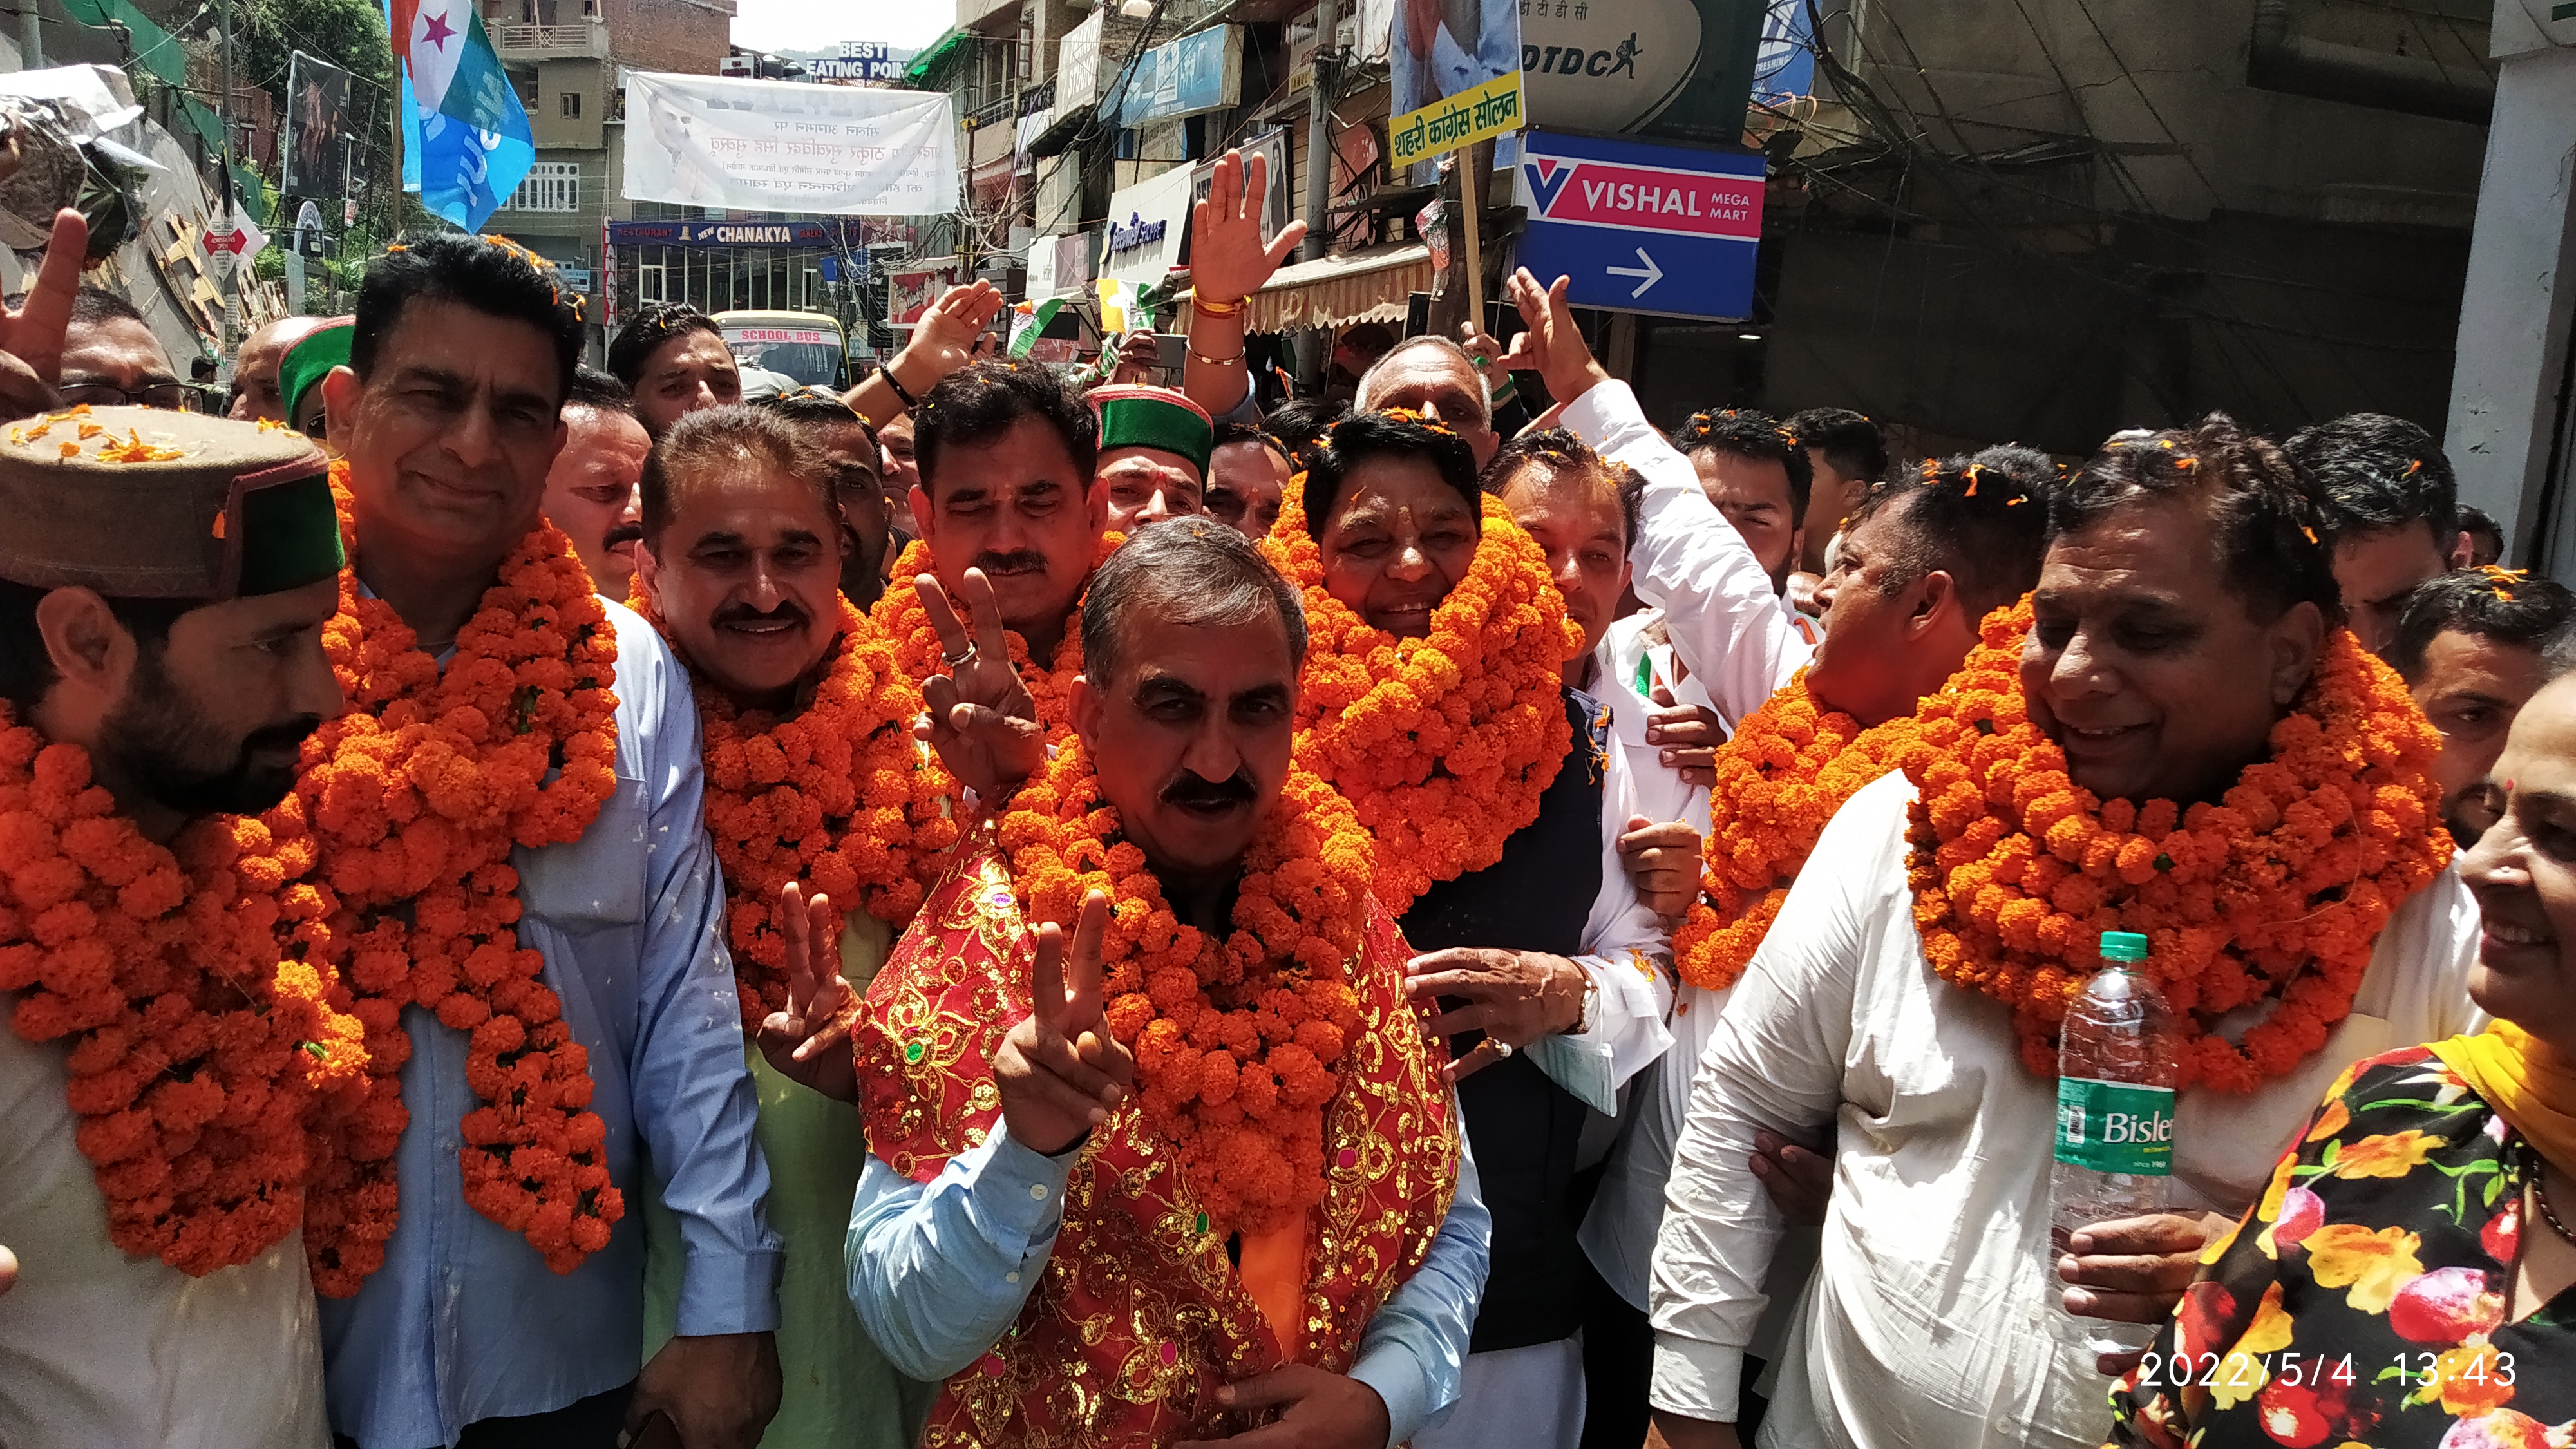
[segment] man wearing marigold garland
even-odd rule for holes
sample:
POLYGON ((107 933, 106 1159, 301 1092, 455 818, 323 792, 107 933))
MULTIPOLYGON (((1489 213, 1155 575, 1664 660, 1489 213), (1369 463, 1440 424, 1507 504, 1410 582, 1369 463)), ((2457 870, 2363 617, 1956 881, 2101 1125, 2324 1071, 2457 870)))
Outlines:
POLYGON ((297 1219, 309 1170, 307 1127, 354 1101, 365 1072, 358 1022, 327 1008, 322 980, 278 952, 267 926, 301 870, 289 845, 247 818, 290 792, 299 743, 343 706, 320 643, 341 563, 323 458, 299 436, 271 426, 121 406, 12 423, 0 456, 0 724, 0 994, 12 1021, 0 1034, 0 1239, 25 1255, 24 1272, 0 1310, 0 1443, 327 1445, 319 1335, 297 1219))
POLYGON ((720 936, 723 896, 701 818, 700 738, 685 675, 651 627, 597 595, 562 534, 539 516, 582 328, 551 268, 506 240, 442 235, 395 248, 370 266, 359 300, 351 363, 325 380, 354 559, 329 639, 355 708, 310 741, 296 803, 313 825, 331 897, 294 940, 348 981, 371 1048, 373 1100, 334 1143, 336 1171, 315 1191, 306 1234, 321 1292, 333 1428, 364 1449, 453 1444, 490 1420, 549 1443, 605 1446, 658 1415, 693 1449, 749 1445, 775 1408, 778 1244, 760 1209, 766 1185, 732 971, 720 936), (644 1229, 629 1207, 638 1193, 659 1193, 687 1244, 676 1336, 641 1367, 644 1229))
MULTIPOLYGON (((1655 1266, 1657 1424, 1674 1449, 1734 1443, 1738 1373, 1779 1222, 1748 1165, 1759 1129, 1797 1137, 1837 1124, 1836 1175, 1822 1246, 1764 1428, 1765 1441, 1877 1446, 2098 1445, 2108 1424, 2096 1365, 2055 1339, 2048 1303, 2090 1316, 2147 1322, 2168 1312, 2211 1225, 2191 1210, 2237 1214, 2260 1194, 2271 1162, 2339 1070, 2386 1045, 2444 1037, 2473 1023, 2463 983, 2475 947, 2477 912, 2448 863, 2429 767, 2437 744, 2397 679, 2338 626, 2341 604, 2314 502, 2277 448, 2214 416, 2192 430, 2122 436, 2050 498, 2049 544, 2036 592, 2016 612, 1992 615, 1962 670, 1918 711, 1901 769, 1852 794, 1814 846, 1837 870, 1801 872, 1710 1039, 1678 1148, 1655 1266), (2056 1027, 2107 928, 2147 932, 2150 973, 2175 1011, 2183 1090, 2174 1124, 2176 1213, 2120 1225, 2138 1236, 2128 1263, 2048 1256, 2056 1027)), ((2093 1255, 2099 1228, 2074 1233, 2071 1255, 2093 1255)))
POLYGON ((921 534, 894 565, 893 583, 871 613, 909 675, 922 683, 935 743, 968 785, 986 793, 1035 769, 1040 744, 1069 730, 1069 684, 1080 668, 1079 602, 1103 550, 1107 499, 1092 483, 1100 447, 1100 417, 1079 393, 1045 366, 984 362, 962 368, 933 387, 913 416, 918 476, 909 507, 921 534), (977 610, 988 601, 1008 633, 986 657, 949 657, 942 637, 966 638, 956 605, 977 610), (1016 686, 1015 668, 1024 679, 1033 707, 1010 715, 957 711, 961 698, 998 699, 1016 686))
MULTIPOLYGON (((310 859, 235 812, 264 810, 290 790, 298 742, 343 705, 320 645, 340 561, 321 458, 301 439, 270 427, 135 408, 75 409, 10 425, 0 460, 0 783, 0 1165, 0 1443, 324 1445, 319 1340, 296 1215, 311 1167, 306 1127, 352 1103, 365 1066, 358 1023, 328 1006, 321 980, 276 951, 266 925, 310 859)), ((87 232, 79 212, 64 211, 23 311, 0 314, 0 408, 16 415, 48 409, 87 232)))
MULTIPOLYGON (((811 428, 768 407, 735 406, 689 412, 665 433, 644 466, 638 599, 690 669, 706 742, 706 824, 726 886, 728 936, 746 1031, 789 1009, 786 932, 800 921, 798 894, 858 907, 840 940, 839 967, 862 989, 921 900, 915 868, 934 872, 956 832, 934 792, 948 786, 920 765, 910 726, 921 698, 871 624, 836 589, 844 570, 843 480, 811 428)), ((779 1349, 785 1387, 766 1442, 908 1449, 929 1395, 894 1372, 861 1327, 842 1285, 842 1240, 867 1147, 844 1107, 754 1061, 761 1145, 773 1177, 766 1208, 785 1245, 779 1349)), ((682 1256, 675 1232, 655 1213, 648 1312, 655 1335, 666 1334, 682 1256)), ((847 480, 874 493, 874 476, 847 480)))
MULTIPOLYGON (((1369 893, 1370 849, 1344 801, 1290 760, 1304 622, 1294 593, 1231 528, 1197 519, 1149 525, 1099 570, 1082 610, 1086 670, 1073 687, 1076 730, 975 839, 874 983, 854 1051, 873 1152, 849 1228, 849 1290, 873 1337, 908 1372, 948 1379, 925 1443, 1211 1443, 1377 1449, 1409 1439, 1453 1400, 1474 1302, 1485 1277, 1488 1221, 1460 1146, 1438 1056, 1403 997, 1403 942, 1369 893)), ((973 647, 1000 648, 1001 628, 988 620, 973 647)))

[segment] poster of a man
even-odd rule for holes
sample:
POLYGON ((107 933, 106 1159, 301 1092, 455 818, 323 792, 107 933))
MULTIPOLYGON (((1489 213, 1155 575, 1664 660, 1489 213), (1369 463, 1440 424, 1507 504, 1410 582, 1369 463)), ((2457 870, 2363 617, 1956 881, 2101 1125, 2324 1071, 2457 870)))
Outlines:
MULTIPOLYGON (((1391 60, 1392 114, 1401 115, 1473 88, 1522 66, 1520 0, 1400 0, 1395 7, 1391 60)), ((1499 168, 1515 164, 1517 140, 1508 136, 1497 143, 1495 163, 1499 168)))
POLYGON ((347 193, 346 138, 351 134, 348 113, 348 75, 344 70, 297 50, 290 58, 288 124, 283 190, 288 195, 309 198, 339 198, 347 193))

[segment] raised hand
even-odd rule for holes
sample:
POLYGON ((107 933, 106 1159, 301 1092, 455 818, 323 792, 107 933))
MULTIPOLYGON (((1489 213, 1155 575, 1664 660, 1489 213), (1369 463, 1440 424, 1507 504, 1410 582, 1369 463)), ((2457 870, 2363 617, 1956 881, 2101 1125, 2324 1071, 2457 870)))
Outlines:
POLYGON ((1261 237, 1264 192, 1268 183, 1265 158, 1257 154, 1247 160, 1231 149, 1214 165, 1208 197, 1194 205, 1191 251, 1191 279, 1195 295, 1223 305, 1247 296, 1265 284, 1307 234, 1304 220, 1291 220, 1274 239, 1261 237))
POLYGON ((1610 375, 1595 359, 1571 315, 1566 296, 1571 279, 1560 276, 1552 286, 1542 286, 1524 266, 1507 279, 1505 291, 1521 313, 1525 326, 1501 364, 1508 371, 1537 371, 1557 405, 1570 404, 1597 383, 1610 380, 1610 375))
POLYGON ((1581 967, 1569 959, 1540 953, 1473 947, 1446 949, 1413 958, 1406 967, 1408 999, 1418 1005, 1446 997, 1459 999, 1465 1004, 1439 1010, 1424 1027, 1428 1035, 1447 1038, 1482 1030, 1486 1039, 1451 1063, 1446 1074, 1454 1082, 1505 1058, 1545 1036, 1572 1031, 1581 1026, 1589 980, 1581 967))
POLYGON ((1132 330, 1119 339, 1117 346, 1118 361, 1109 378, 1110 383, 1120 385, 1146 382, 1160 363, 1159 337, 1151 327, 1132 330))
POLYGON ((1697 895, 1701 884, 1702 836, 1685 821, 1653 822, 1643 815, 1631 815, 1616 846, 1641 903, 1666 921, 1679 921, 1697 895))
POLYGON ((840 918, 827 895, 818 893, 806 900, 799 882, 782 885, 774 917, 784 942, 788 998, 786 1011, 770 1013, 758 1026, 758 1045, 771 1066, 783 1075, 836 1100, 855 1103, 858 1095, 849 1035, 861 1015, 861 1001, 839 972, 840 918))
POLYGON ((1106 1025, 1101 980, 1101 953, 1110 904, 1107 894, 1095 890, 1085 897, 1068 955, 1061 926, 1051 921, 1038 926, 1032 975, 1033 1011, 1010 1031, 995 1059, 995 1076, 1007 1131, 1023 1146, 1046 1156, 1060 1155, 1104 1122, 1133 1086, 1133 1058, 1106 1025))
POLYGON ((1485 380, 1491 396, 1501 397, 1509 390, 1510 374, 1503 364, 1508 356, 1507 350, 1474 320, 1460 323, 1458 341, 1485 380))
POLYGON ((77 294, 88 234, 87 222, 80 212, 67 208, 57 213, 42 265, 20 309, 0 312, 0 413, 17 418, 60 406, 56 389, 73 299, 77 294))
POLYGON ((1004 294, 989 281, 982 281, 951 288, 923 314, 897 362, 897 369, 916 396, 972 360, 976 340, 1005 304, 1004 294))
POLYGON ((972 633, 933 574, 914 579, 925 611, 941 643, 948 671, 923 681, 928 717, 925 736, 953 776, 989 803, 1002 799, 1044 763, 1045 731, 1025 684, 1011 662, 1008 643, 992 587, 981 570, 968 569, 961 582, 972 633))

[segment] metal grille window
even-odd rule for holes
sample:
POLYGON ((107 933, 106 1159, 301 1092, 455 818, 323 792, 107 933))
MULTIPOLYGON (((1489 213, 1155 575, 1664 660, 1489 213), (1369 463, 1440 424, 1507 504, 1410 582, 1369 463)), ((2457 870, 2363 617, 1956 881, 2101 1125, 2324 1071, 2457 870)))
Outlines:
POLYGON ((580 209, 581 168, 578 162, 539 162, 534 164, 513 194, 510 204, 514 209, 541 212, 572 212, 580 209))

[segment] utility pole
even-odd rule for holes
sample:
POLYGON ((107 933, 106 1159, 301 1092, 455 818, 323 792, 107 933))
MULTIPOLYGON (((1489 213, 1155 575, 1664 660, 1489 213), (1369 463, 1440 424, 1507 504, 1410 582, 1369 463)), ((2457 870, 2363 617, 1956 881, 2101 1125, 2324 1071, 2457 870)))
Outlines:
MULTIPOLYGON (((219 157, 222 216, 217 224, 229 231, 233 228, 238 207, 234 189, 233 146, 233 76, 232 27, 234 0, 219 0, 221 94, 219 98, 219 120, 222 137, 219 157)), ((239 338, 239 272, 247 260, 237 250, 231 253, 222 283, 224 308, 220 339, 217 382, 220 387, 229 391, 239 338)), ((31 6, 35 0, 21 0, 31 6)))
POLYGON ((39 20, 38 0, 19 0, 19 42, 22 69, 33 70, 44 68, 39 20))
MULTIPOLYGON (((1309 230, 1300 248, 1300 260, 1312 260, 1326 255, 1329 237, 1332 158, 1331 112, 1336 84, 1336 35, 1338 19, 1336 0, 1318 0, 1315 10, 1316 44, 1310 80, 1305 215, 1309 230)), ((1329 329, 1308 329, 1299 339, 1298 370, 1302 387, 1319 394, 1326 363, 1331 353, 1329 329)))

